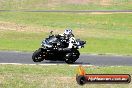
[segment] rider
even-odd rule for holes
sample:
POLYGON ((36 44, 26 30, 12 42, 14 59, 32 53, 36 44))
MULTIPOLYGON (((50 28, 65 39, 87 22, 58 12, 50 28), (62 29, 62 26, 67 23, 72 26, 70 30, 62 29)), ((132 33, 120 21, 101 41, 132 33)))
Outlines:
POLYGON ((71 29, 66 29, 63 34, 64 35, 64 39, 65 39, 67 43, 68 41, 68 48, 72 48, 73 46, 73 45, 77 43, 75 38, 74 37, 74 36, 71 29))
POLYGON ((60 34, 55 37, 57 37, 61 39, 61 40, 64 44, 65 46, 65 43, 67 47, 69 44, 70 38, 73 37, 74 37, 74 36, 71 29, 65 29, 63 34, 60 34), (68 44, 68 45, 67 46, 67 44, 68 44))
POLYGON ((56 35, 59 39, 59 37, 63 37, 64 39, 69 40, 70 37, 74 37, 74 36, 71 29, 65 29, 63 34, 56 35))

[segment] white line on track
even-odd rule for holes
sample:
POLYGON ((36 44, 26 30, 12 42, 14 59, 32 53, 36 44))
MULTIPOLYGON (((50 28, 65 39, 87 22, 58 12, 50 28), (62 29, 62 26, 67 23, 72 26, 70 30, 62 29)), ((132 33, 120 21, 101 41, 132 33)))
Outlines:
MULTIPOLYGON (((76 64, 78 65, 72 64, 73 65, 65 64, 29 64, 15 63, 0 63, 0 65, 22 65, 35 66, 35 65, 38 66, 36 65, 45 66, 58 66, 65 65, 73 67, 79 67, 80 65, 84 67, 92 67, 93 68, 102 67, 102 66, 90 65, 86 65, 76 64)), ((109 67, 124 67, 122 66, 118 65, 120 66, 108 66, 109 67)), ((105 66, 103 66, 103 67, 104 67, 105 66)), ((106 67, 107 67, 107 66, 106 66, 106 67)))
POLYGON ((56 64, 28 64, 16 63, 0 63, 2 65, 48 65, 46 66, 51 65, 58 65, 56 64))
MULTIPOLYGON (((57 66, 62 65, 67 65, 75 67, 81 66, 79 65, 81 64, 74 65, 76 64, 71 65, 67 64, 28 64, 16 63, 0 63, 0 65, 37 65, 48 66, 52 66, 59 65, 57 66)), ((91 67, 95 65, 82 65, 80 65, 82 66, 90 66, 91 67)))

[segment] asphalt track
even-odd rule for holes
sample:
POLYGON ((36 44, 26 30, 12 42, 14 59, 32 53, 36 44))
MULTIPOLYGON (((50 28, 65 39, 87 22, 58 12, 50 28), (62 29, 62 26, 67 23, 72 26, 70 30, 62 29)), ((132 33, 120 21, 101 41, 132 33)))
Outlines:
POLYGON ((95 12, 99 13, 97 12, 110 13, 108 12, 117 13, 123 13, 130 12, 131 14, 132 10, 0 10, 0 12, 55 12, 59 13, 63 12, 67 13, 71 12, 69 13, 89 13, 94 12, 97 13, 95 12))
MULTIPOLYGON (((116 66, 114 65, 123 66, 132 66, 132 56, 119 56, 103 55, 95 55, 81 54, 80 58, 74 63, 74 65, 78 65, 80 64, 85 65, 89 65, 104 66, 116 66)), ((29 64, 35 64, 37 63, 33 62, 31 56, 32 58, 32 52, 24 52, 8 51, 0 51, 0 63, 14 63, 29 64)), ((52 64, 50 65, 55 64, 66 64, 65 62, 59 61, 44 61, 36 64, 52 64)))

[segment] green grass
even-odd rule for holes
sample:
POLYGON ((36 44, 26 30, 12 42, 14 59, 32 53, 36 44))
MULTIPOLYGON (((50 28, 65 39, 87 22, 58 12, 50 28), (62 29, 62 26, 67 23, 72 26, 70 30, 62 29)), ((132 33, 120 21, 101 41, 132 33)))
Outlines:
POLYGON ((56 33, 62 33, 64 29, 68 27, 73 29, 73 33, 74 32, 76 37, 87 41, 86 47, 80 50, 83 53, 95 53, 104 54, 108 53, 117 54, 128 55, 132 55, 132 27, 132 14, 127 13, 107 14, 91 14, 71 13, 67 14, 63 13, 22 13, 20 12, 16 13, 6 12, 4 13, 0 13, 0 24, 1 28, 0 35, 0 49, 3 50, 8 50, 29 51, 33 51, 38 48, 39 48, 41 42, 43 38, 47 36, 49 31, 52 30, 56 31, 56 33), (22 29, 23 31, 20 30, 22 29))
POLYGON ((106 30, 129 31, 131 32, 132 25, 131 24, 132 14, 100 14, 101 15, 97 14, 77 14, 73 13, 69 14, 61 13, 14 13, 7 12, 3 13, 0 13, 0 20, 3 21, 10 22, 14 22, 20 24, 35 26, 39 26, 47 28, 63 28, 70 27, 76 29, 86 29, 88 30, 97 29, 101 30, 102 29, 106 30))
MULTIPOLYGON (((83 87, 84 88, 89 88, 87 87, 94 88, 96 87, 101 88, 131 88, 132 86, 131 82, 130 84, 87 84, 83 86, 78 85, 76 82, 75 77, 77 73, 77 68, 79 67, 72 67, 67 65, 49 66, 45 66, 35 65, 31 66, 27 65, 0 65, 0 87, 3 88, 39 88, 47 87, 45 88, 60 88, 64 87, 73 88, 83 87)), ((132 69, 132 67, 130 66, 126 66, 116 67, 118 66, 112 67, 99 67, 93 66, 92 67, 88 66, 90 67, 85 67, 86 72, 89 74, 125 74, 132 74, 132 71, 129 69, 132 69)))
POLYGON ((62 13, 26 13, 20 12, 16 13, 6 12, 2 12, 4 13, 0 13, 0 20, 2 21, 6 21, 18 23, 24 24, 35 25, 44 27, 49 28, 62 28, 69 27, 79 29, 81 28, 85 29, 89 29, 89 30, 93 29, 97 29, 114 30, 122 30, 124 31, 131 30, 131 24, 132 14, 100 14, 90 14, 68 13, 70 14, 62 13))
POLYGON ((55 9, 64 10, 131 10, 132 6, 131 5, 131 1, 127 0, 129 1, 123 0, 122 2, 119 0, 116 2, 117 1, 109 2, 106 1, 106 2, 103 6, 100 2, 99 4, 97 0, 94 2, 93 0, 93 3, 81 4, 63 4, 55 8, 55 9))
MULTIPOLYGON (((131 55, 132 50, 131 49, 132 42, 130 40, 122 39, 106 38, 98 38, 88 37, 83 39, 86 40, 88 44, 87 44, 84 49, 83 47, 80 51, 83 53, 95 53, 104 54, 108 53, 119 54, 127 55, 125 54, 131 55)), ((5 35, 0 38, 1 43, 0 44, 0 49, 3 50, 9 50, 26 51, 33 51, 40 47, 40 44, 45 35, 48 35, 44 33, 28 33, 28 34, 20 32, 15 32, 9 31, 9 33, 2 33, 5 35)))
POLYGON ((21 10, 25 9, 34 10, 131 10, 132 6, 131 4, 132 2, 131 0, 109 0, 105 1, 101 0, 90 0, 89 2, 85 0, 84 1, 78 0, 67 0, 69 1, 61 0, 27 0, 29 1, 25 0, 8 0, 4 1, 0 0, 0 7, 1 9, 10 10, 21 10))
POLYGON ((5 32, 0 32, 0 33, 4 35, 2 36, 0 36, 0 42, 1 40, 0 49, 3 50, 10 50, 25 51, 32 51, 39 47, 42 39, 43 39, 45 35, 44 34, 40 34, 39 32, 39 34, 35 33, 28 33, 22 32, 4 31, 5 32))

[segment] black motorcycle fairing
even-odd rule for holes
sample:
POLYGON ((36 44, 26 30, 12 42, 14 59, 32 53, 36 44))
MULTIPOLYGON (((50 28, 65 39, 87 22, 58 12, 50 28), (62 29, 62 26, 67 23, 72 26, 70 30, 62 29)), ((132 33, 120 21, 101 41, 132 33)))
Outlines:
POLYGON ((68 44, 67 40, 63 40, 65 39, 61 36, 56 36, 58 37, 54 36, 49 36, 51 37, 44 39, 46 40, 43 40, 41 45, 43 46, 41 47, 45 47, 46 45, 46 48, 54 48, 55 47, 60 48, 64 48, 68 47, 69 44, 68 44))

